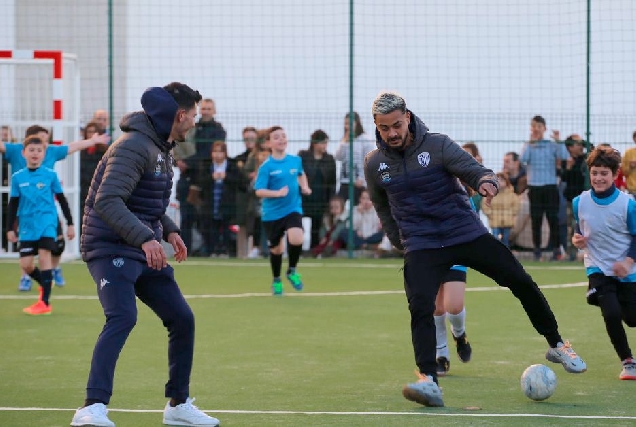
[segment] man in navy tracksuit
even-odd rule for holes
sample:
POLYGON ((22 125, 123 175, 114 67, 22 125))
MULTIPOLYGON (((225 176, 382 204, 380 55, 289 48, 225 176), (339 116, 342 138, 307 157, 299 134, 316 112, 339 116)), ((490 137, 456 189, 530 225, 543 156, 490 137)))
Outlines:
POLYGON ((412 339, 420 380, 404 387, 403 394, 406 398, 427 406, 443 406, 442 393, 437 383, 436 366, 436 334, 433 314, 437 292, 444 277, 452 265, 465 265, 490 277, 501 286, 508 287, 520 301, 536 330, 545 337, 550 346, 545 358, 551 361, 561 363, 568 372, 583 372, 587 367, 568 344, 561 339, 554 315, 537 285, 507 248, 489 233, 471 206, 461 181, 479 192, 488 204, 498 191, 498 182, 495 174, 481 165, 446 135, 430 133, 422 121, 406 108, 406 103, 400 95, 384 91, 374 101, 372 110, 376 127, 377 149, 367 154, 365 161, 365 174, 369 192, 386 234, 396 248, 404 251, 404 280, 411 320, 412 339))
POLYGON ((176 142, 184 140, 186 132, 194 126, 197 105, 202 95, 182 83, 172 83, 162 88, 156 87, 146 89, 141 99, 142 111, 130 113, 123 118, 120 127, 124 133, 105 153, 94 174, 85 205, 81 243, 81 253, 97 286, 98 296, 106 317, 106 323, 95 345, 87 387, 86 402, 75 414, 70 426, 99 426, 114 427, 114 423, 108 419, 106 406, 112 394, 115 365, 127 338, 137 320, 136 297, 153 310, 169 331, 168 357, 169 376, 164 395, 170 399, 164 410, 164 425, 218 425, 218 420, 207 415, 194 406, 188 394, 194 347, 194 317, 175 280, 172 267, 167 264, 166 255, 160 242, 163 238, 173 246, 178 263, 186 259, 187 249, 179 235, 179 229, 165 213, 168 205, 172 186, 173 168, 171 150, 176 142))

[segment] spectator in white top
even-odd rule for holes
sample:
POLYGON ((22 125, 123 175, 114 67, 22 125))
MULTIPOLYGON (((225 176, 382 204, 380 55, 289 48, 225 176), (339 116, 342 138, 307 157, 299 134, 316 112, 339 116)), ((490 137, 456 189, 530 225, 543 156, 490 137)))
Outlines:
POLYGON ((365 134, 358 112, 353 112, 354 123, 353 134, 353 168, 350 164, 350 117, 348 113, 344 120, 344 133, 334 159, 341 162, 339 196, 345 201, 349 200, 349 190, 350 176, 353 176, 354 186, 354 193, 353 200, 359 200, 361 191, 366 188, 366 184, 363 167, 366 154, 375 149, 375 139, 365 134))

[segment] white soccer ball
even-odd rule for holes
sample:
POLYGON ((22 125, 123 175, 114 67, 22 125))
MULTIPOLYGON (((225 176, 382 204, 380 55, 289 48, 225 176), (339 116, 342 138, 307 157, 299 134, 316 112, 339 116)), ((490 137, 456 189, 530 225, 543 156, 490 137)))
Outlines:
POLYGON ((520 380, 521 388, 525 395, 529 398, 536 401, 541 401, 550 397, 555 391, 557 384, 557 379, 555 373, 547 366, 540 364, 534 364, 525 369, 520 380))

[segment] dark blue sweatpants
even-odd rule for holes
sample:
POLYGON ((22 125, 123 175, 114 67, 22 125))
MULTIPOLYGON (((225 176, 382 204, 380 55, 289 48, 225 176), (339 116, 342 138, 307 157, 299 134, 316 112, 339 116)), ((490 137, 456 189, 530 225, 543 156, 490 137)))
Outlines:
POLYGON ((168 350, 169 376, 165 389, 165 397, 185 400, 189 395, 189 386, 193 355, 195 326, 193 313, 184 298, 174 278, 174 270, 170 265, 161 270, 154 270, 148 267, 146 263, 122 257, 114 257, 93 260, 87 263, 89 271, 97 285, 97 292, 106 318, 106 322, 94 348, 87 388, 87 399, 97 399, 108 403, 112 394, 114 373, 117 360, 124 345, 137 320, 136 296, 156 313, 168 330, 169 340, 168 350))

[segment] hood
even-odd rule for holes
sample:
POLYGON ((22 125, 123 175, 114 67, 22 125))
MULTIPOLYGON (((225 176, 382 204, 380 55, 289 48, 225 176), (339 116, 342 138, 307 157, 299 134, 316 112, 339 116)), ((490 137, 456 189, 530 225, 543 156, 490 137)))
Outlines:
MULTIPOLYGON (((424 135, 429 131, 429 129, 420 118, 416 116, 413 112, 407 109, 407 110, 411 115, 411 120, 408 128, 410 133, 413 135, 414 139, 412 146, 417 146, 424 139, 424 135)), ((395 149, 390 147, 381 137, 379 132, 376 127, 375 135, 376 133, 376 145, 379 149, 394 152, 401 152, 402 150, 395 149)))
POLYGON ((144 111, 150 120, 157 134, 162 141, 166 141, 170 135, 176 114, 178 110, 178 105, 170 93, 160 87, 152 87, 145 90, 141 98, 141 104, 144 111))
POLYGON ((159 137, 148 115, 142 111, 127 113, 122 119, 120 123, 120 129, 124 132, 129 132, 133 131, 141 133, 153 141, 154 144, 163 150, 168 150, 172 148, 174 144, 172 143, 168 143, 167 140, 159 137))

